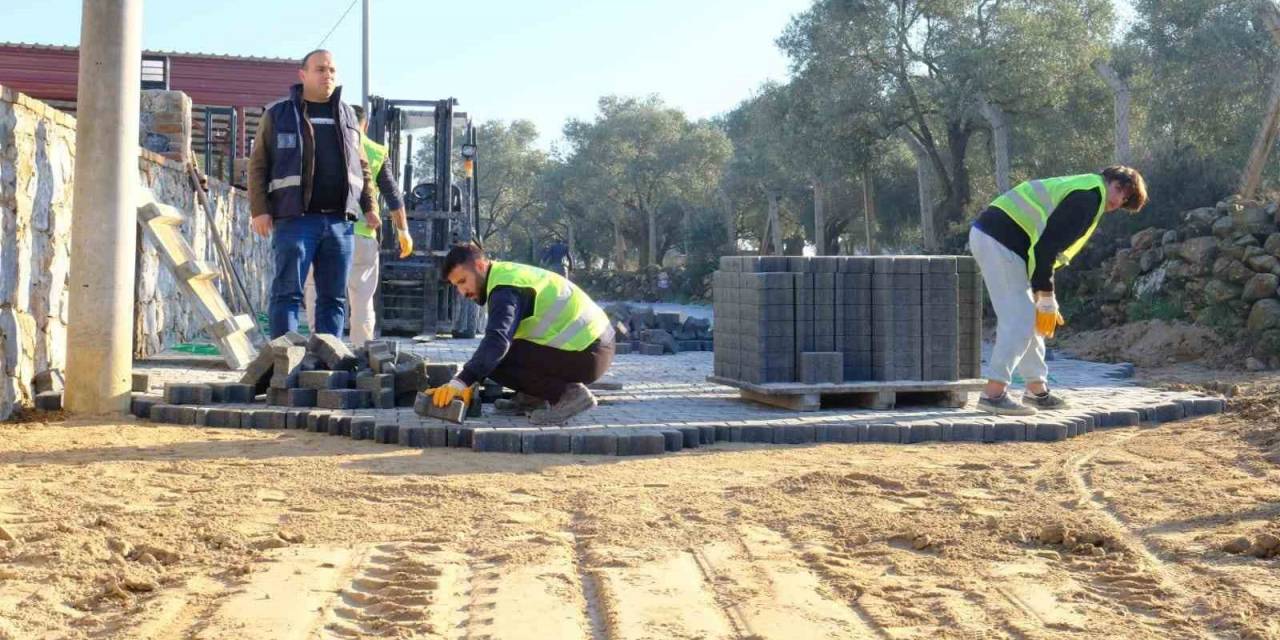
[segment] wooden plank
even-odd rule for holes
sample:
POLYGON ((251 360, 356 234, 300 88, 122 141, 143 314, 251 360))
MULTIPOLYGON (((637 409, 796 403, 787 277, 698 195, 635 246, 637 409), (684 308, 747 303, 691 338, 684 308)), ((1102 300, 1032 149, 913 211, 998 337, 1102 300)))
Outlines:
POLYGON ((707 377, 707 381, 732 387, 767 394, 804 394, 815 393, 820 394, 874 392, 890 390, 900 392, 927 391, 960 391, 969 392, 981 390, 985 384, 985 380, 977 379, 922 381, 905 380, 895 381, 866 381, 835 383, 772 383, 756 384, 713 375, 707 377))
POLYGON ((775 394, 761 393, 745 389, 739 389, 740 396, 744 399, 785 409, 796 411, 816 411, 820 409, 820 397, 816 394, 775 394))

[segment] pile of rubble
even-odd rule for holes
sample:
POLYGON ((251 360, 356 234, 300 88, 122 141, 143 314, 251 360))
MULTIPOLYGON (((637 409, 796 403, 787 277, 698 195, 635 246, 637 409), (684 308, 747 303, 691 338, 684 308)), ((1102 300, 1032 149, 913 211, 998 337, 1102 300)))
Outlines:
POLYGON ((1253 344, 1253 357, 1273 367, 1280 366, 1280 208, 1277 204, 1246 200, 1234 196, 1212 207, 1198 208, 1184 213, 1184 224, 1176 229, 1147 228, 1131 236, 1129 246, 1103 262, 1101 279, 1082 278, 1080 296, 1102 299, 1103 325, 1113 326, 1139 319, 1130 317, 1138 300, 1155 299, 1170 304, 1195 323, 1233 334, 1244 333, 1253 344))
POLYGON ((617 354, 663 355, 694 351, 713 351, 713 337, 711 321, 694 317, 682 318, 680 313, 656 312, 650 307, 635 307, 622 303, 608 305, 604 310, 614 323, 617 354))

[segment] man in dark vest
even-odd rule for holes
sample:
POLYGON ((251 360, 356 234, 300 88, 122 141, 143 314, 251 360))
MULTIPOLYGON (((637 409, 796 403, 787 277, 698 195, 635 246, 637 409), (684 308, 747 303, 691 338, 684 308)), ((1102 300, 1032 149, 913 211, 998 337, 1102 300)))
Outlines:
POLYGON ((264 237, 271 235, 276 269, 269 306, 270 333, 273 338, 296 329, 303 299, 303 282, 314 265, 317 295, 314 332, 343 336, 345 320, 346 289, 354 245, 354 222, 362 217, 374 229, 381 223, 375 208, 370 170, 362 145, 359 126, 352 108, 341 101, 341 88, 336 84, 337 72, 331 53, 318 49, 303 57, 298 75, 301 83, 293 86, 289 97, 267 106, 260 120, 249 166, 249 189, 253 231, 264 237))
POLYGON ((528 413, 534 424, 562 424, 575 415, 596 406, 596 400, 586 385, 599 379, 611 365, 615 351, 614 331, 607 315, 590 297, 566 278, 543 269, 512 262, 490 261, 479 246, 470 243, 454 246, 446 256, 441 270, 443 275, 460 293, 478 304, 487 305, 488 321, 483 341, 461 371, 450 383, 427 391, 436 406, 444 407, 458 396, 469 402, 471 386, 487 377, 518 392, 515 400, 494 404, 500 412, 513 414, 528 413))

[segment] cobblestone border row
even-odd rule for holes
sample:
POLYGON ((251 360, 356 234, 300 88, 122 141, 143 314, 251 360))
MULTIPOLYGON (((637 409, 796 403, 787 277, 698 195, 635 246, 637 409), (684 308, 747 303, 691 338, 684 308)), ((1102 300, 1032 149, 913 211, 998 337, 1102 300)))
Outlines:
POLYGON ((159 395, 133 394, 132 413, 139 418, 161 423, 221 428, 298 429, 415 448, 465 448, 481 452, 574 454, 623 456, 652 455, 730 442, 796 445, 815 443, 860 443, 915 444, 929 442, 1055 442, 1101 429, 1163 423, 1224 412, 1225 399, 1191 396, 1170 401, 1140 405, 1127 409, 1114 409, 1056 414, 1044 413, 1027 420, 978 417, 934 418, 919 420, 838 420, 802 424, 724 425, 685 425, 666 427, 579 427, 521 428, 468 425, 448 425, 433 421, 404 424, 396 410, 336 411, 321 409, 292 409, 255 404, 189 405, 169 404, 159 395))

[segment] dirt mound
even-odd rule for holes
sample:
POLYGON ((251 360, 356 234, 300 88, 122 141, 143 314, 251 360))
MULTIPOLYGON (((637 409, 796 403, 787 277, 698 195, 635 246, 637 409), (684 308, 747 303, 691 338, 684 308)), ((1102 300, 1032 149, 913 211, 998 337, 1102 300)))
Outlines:
POLYGON ((1066 352, 1084 359, 1112 362, 1129 362, 1141 367, 1157 367, 1175 363, 1196 362, 1203 365, 1236 368, 1244 361, 1237 356, 1236 349, 1226 345, 1212 330, 1186 323, 1151 320, 1137 322, 1101 330, 1076 333, 1062 338, 1058 345, 1066 352))

